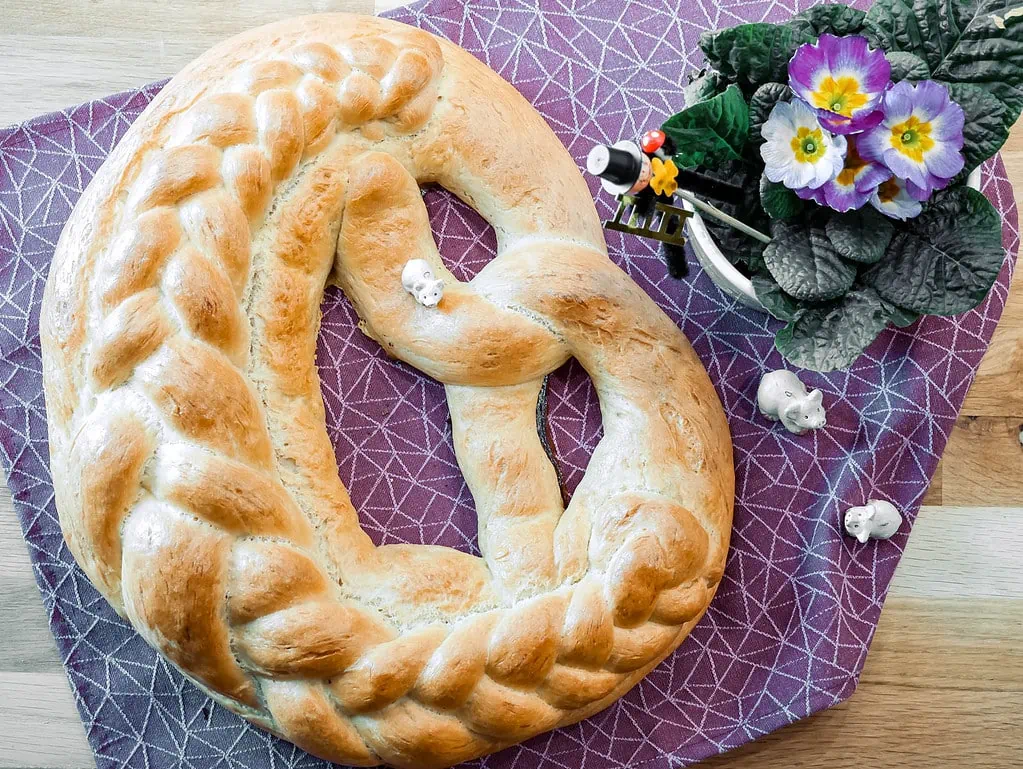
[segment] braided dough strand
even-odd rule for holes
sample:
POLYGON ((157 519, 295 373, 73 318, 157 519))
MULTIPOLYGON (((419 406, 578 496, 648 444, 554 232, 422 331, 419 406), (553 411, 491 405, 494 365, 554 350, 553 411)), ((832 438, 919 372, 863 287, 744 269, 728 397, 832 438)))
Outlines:
POLYGON ((325 759, 352 765, 449 766, 586 717, 613 702, 678 646, 706 610, 722 574, 730 529, 734 483, 727 426, 709 379, 680 331, 608 258, 590 195, 574 163, 544 121, 506 82, 457 47, 399 23, 342 15, 299 18, 244 34, 213 49, 170 82, 126 135, 89 186, 62 235, 47 284, 41 323, 52 468, 61 524, 71 551, 94 584, 140 634, 221 704, 325 759), (322 292, 330 281, 341 285, 370 335, 390 353, 446 384, 457 459, 477 504, 481 558, 433 546, 372 545, 338 477, 314 361, 322 292), (534 413, 543 378, 572 356, 590 373, 600 399, 604 434, 567 509, 535 429, 534 413), (478 209, 496 228, 499 255, 467 284, 454 279, 439 257, 418 187, 438 182, 478 209), (421 308, 401 289, 401 267, 411 258, 426 259, 449 287, 438 308, 421 308))

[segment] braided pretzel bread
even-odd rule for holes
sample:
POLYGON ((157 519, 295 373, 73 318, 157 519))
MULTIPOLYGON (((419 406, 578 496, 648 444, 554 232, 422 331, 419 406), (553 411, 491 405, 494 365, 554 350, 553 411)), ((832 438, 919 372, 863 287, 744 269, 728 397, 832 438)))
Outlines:
POLYGON ((583 718, 611 704, 676 647, 703 614, 721 578, 730 532, 734 484, 727 424, 707 375, 677 327, 609 260, 590 195, 574 163, 544 121, 513 88, 463 50, 419 30, 372 18, 325 14, 253 30, 215 48, 171 81, 129 131, 87 189, 62 234, 48 280, 41 321, 52 470, 61 525, 75 559, 115 609, 210 696, 233 711, 323 758, 350 765, 448 766, 583 718), (339 283, 370 334, 387 352, 446 384, 457 459, 478 507, 480 558, 434 546, 372 545, 337 475, 314 360, 321 297, 327 282, 339 283), (537 436, 534 415, 543 377, 573 356, 587 369, 600 396, 604 433, 581 483, 564 511, 556 474, 537 436), (437 181, 479 210, 498 232, 499 254, 471 282, 460 283, 444 268, 433 240, 418 184, 437 181), (449 287, 437 308, 420 307, 401 287, 401 268, 409 258, 424 258, 449 287))

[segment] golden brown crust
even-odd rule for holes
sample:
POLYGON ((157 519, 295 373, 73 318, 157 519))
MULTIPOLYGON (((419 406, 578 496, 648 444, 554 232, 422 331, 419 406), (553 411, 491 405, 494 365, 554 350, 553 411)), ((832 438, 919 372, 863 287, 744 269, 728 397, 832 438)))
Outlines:
POLYGON ((222 619, 222 597, 226 591, 226 567, 232 539, 221 532, 211 531, 154 501, 144 501, 135 510, 122 532, 124 549, 122 572, 126 614, 148 642, 210 689, 250 706, 258 705, 253 682, 237 664, 230 648, 230 631, 222 619))
POLYGON ((618 698, 679 644, 704 612, 722 575, 731 522, 733 478, 727 425, 707 375, 679 330, 606 256, 599 222, 577 167, 539 115, 510 86, 465 52, 418 30, 371 18, 331 15, 296 19, 240 35, 194 62, 162 91, 105 163, 65 227, 48 280, 41 323, 53 475, 61 523, 72 552, 95 584, 150 642, 222 704, 327 759, 351 765, 448 766, 589 716, 618 698), (341 284, 370 334, 389 352, 446 384, 457 456, 479 512, 481 558, 439 547, 372 546, 337 475, 314 360, 320 298, 328 280, 341 284), (534 409, 543 376, 571 357, 583 363, 600 395, 605 433, 567 510, 535 430, 534 409), (500 254, 469 283, 457 282, 440 261, 418 189, 437 181, 476 207, 496 228, 500 254), (401 288, 400 271, 408 258, 425 258, 449 286, 438 308, 422 308, 401 288))

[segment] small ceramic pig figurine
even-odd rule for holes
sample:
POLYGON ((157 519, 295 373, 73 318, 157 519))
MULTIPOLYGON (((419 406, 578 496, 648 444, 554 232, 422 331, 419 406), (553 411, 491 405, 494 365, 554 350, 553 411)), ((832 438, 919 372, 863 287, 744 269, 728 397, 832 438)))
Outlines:
POLYGON ((802 382, 789 370, 775 370, 764 375, 759 384, 757 396, 758 404, 761 414, 772 421, 780 420, 786 429, 795 434, 800 435, 810 430, 818 429, 826 425, 826 417, 822 402, 822 393, 819 389, 808 393, 802 382))
POLYGON ((426 307, 434 307, 442 300, 444 285, 443 280, 436 278, 430 265, 425 259, 412 259, 407 262, 403 269, 401 278, 404 289, 414 297, 418 303, 426 307))
POLYGON ((853 507, 846 511, 844 518, 844 526, 846 531, 850 536, 854 536, 859 542, 865 543, 869 538, 887 540, 902 526, 902 517, 898 511, 889 501, 871 499, 866 506, 853 507))

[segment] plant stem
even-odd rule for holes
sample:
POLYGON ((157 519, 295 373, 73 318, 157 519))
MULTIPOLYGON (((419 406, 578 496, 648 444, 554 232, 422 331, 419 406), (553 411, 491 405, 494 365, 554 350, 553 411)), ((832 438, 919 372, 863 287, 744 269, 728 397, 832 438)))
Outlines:
POLYGON ((678 189, 675 194, 685 200, 701 211, 721 221, 751 237, 766 244, 771 242, 771 237, 751 227, 729 215, 712 205, 699 199, 686 190, 678 189))

